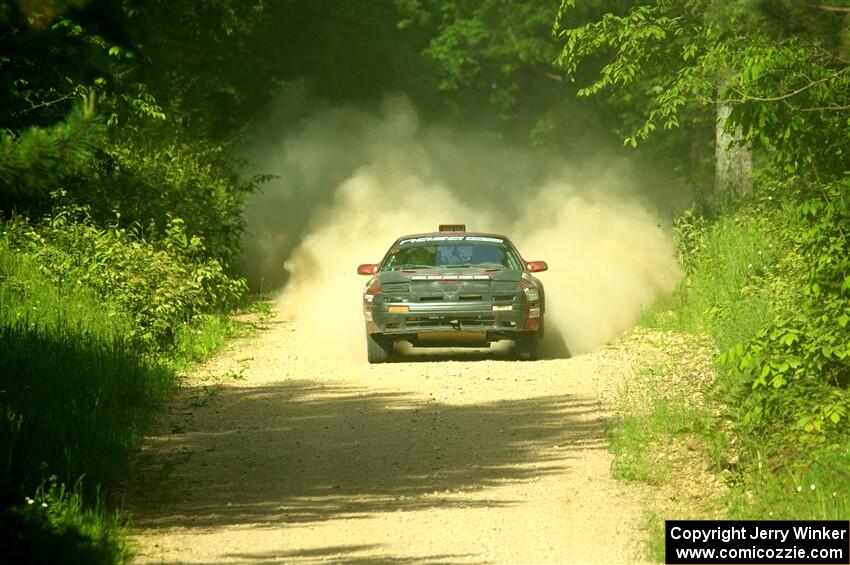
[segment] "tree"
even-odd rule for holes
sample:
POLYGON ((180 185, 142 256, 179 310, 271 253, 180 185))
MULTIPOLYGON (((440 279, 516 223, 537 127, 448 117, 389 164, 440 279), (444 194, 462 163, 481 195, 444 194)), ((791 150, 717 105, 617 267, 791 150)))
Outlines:
POLYGON ((64 121, 47 128, 33 126, 20 133, 8 133, 0 135, 0 210, 10 210, 13 206, 25 203, 31 206, 47 197, 51 191, 57 190, 62 180, 83 171, 93 161, 95 150, 103 144, 105 137, 105 127, 95 112, 95 97, 93 93, 82 100, 64 121))
POLYGON ((0 89, 2 139, 0 149, 0 209, 5 214, 42 215, 56 203, 49 195, 60 192, 72 203, 86 206, 96 223, 116 223, 154 241, 163 237, 173 218, 183 218, 188 235, 202 238, 206 254, 229 264, 237 252, 242 225, 242 201, 262 177, 240 174, 240 166, 231 149, 257 110, 272 96, 275 78, 261 65, 246 69, 247 39, 263 18, 262 5, 228 0, 194 0, 187 2, 110 2, 106 0, 23 0, 0 4, 0 89))
POLYGON ((578 91, 582 97, 616 89, 649 92, 633 110, 643 116, 642 124, 625 139, 634 147, 657 130, 679 127, 682 114, 694 108, 708 114, 715 103, 735 104, 724 129, 732 135, 739 126, 744 137, 739 142, 756 141, 777 162, 793 171, 802 166, 816 164, 821 172, 841 175, 849 126, 840 112, 848 107, 850 91, 846 42, 838 41, 847 13, 789 1, 757 4, 742 0, 731 2, 716 0, 648 0, 631 5, 621 13, 608 12, 591 22, 574 21, 574 0, 564 0, 555 27, 564 44, 558 61, 569 79, 575 79, 581 63, 601 55, 608 57, 592 83, 578 91))
POLYGON ((743 152, 751 142, 761 162, 759 173, 770 181, 762 188, 784 209, 795 210, 787 226, 776 227, 788 243, 791 267, 785 266, 791 287, 802 291, 777 302, 772 319, 752 337, 721 355, 728 370, 748 384, 743 423, 763 433, 847 431, 850 400, 850 242, 844 232, 850 218, 850 183, 846 159, 850 148, 850 47, 847 36, 850 6, 826 4, 805 4, 788 0, 762 3, 709 0, 643 0, 618 14, 608 13, 591 22, 572 22, 573 2, 564 1, 556 26, 565 43, 560 61, 569 78, 575 77, 580 64, 603 52, 607 57, 594 81, 579 92, 584 96, 615 89, 650 89, 651 93, 637 109, 643 122, 626 141, 635 146, 660 129, 678 127, 682 113, 693 107, 708 109, 715 105, 721 111, 721 144, 731 138, 733 150, 743 152))
MULTIPOLYGON (((715 175, 715 194, 734 199, 749 196, 752 191, 752 143, 744 139, 742 127, 734 123, 731 119, 734 103, 721 99, 716 102, 715 175)), ((727 85, 722 79, 717 92, 721 94, 727 85)))
POLYGON ((447 2, 428 0, 396 0, 402 16, 399 25, 403 28, 423 28, 430 38, 421 54, 430 62, 437 90, 452 95, 455 108, 480 107, 485 100, 503 123, 514 123, 519 130, 531 131, 540 117, 540 110, 550 105, 562 87, 554 62, 557 52, 557 44, 549 33, 558 5, 555 0, 542 2, 489 0, 474 2, 451 0, 447 2))

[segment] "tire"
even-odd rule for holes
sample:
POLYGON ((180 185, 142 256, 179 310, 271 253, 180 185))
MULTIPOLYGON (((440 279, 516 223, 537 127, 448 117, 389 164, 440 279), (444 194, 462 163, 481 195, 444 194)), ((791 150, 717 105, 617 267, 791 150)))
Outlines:
POLYGON ((538 358, 540 335, 539 331, 535 331, 533 332, 525 332, 516 337, 515 344, 515 349, 517 357, 521 360, 532 361, 538 358))
POLYGON ((372 364, 384 363, 389 361, 392 348, 392 344, 386 342, 379 337, 367 332, 366 334, 367 348, 367 358, 369 363, 372 364))

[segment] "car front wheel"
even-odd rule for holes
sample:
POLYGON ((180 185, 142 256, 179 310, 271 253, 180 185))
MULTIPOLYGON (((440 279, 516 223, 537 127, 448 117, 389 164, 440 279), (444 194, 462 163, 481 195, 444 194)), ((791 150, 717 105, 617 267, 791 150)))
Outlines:
POLYGON ((392 348, 392 344, 382 339, 380 336, 366 332, 367 350, 367 359, 370 364, 384 363, 389 361, 392 348))
POLYGON ((518 359, 532 361, 538 359, 540 336, 540 331, 534 331, 532 332, 525 332, 517 336, 515 343, 515 349, 518 359))

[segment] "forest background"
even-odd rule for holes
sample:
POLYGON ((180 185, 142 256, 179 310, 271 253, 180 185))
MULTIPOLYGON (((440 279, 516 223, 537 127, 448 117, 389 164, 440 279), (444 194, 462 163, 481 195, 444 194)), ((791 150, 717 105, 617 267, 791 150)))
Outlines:
POLYGON ((111 494, 150 414, 173 390, 176 372, 209 355, 235 330, 227 314, 247 302, 249 283, 241 252, 245 200, 271 177, 243 158, 257 128, 281 99, 306 98, 317 104, 374 107, 389 93, 406 94, 423 122, 457 122, 515 146, 581 159, 590 147, 599 146, 675 178, 694 204, 673 220, 685 277, 675 293, 644 314, 644 325, 711 336, 718 350, 716 394, 726 408, 707 422, 701 433, 736 445, 729 516, 847 518, 845 496, 849 482, 848 410, 850 406, 850 249, 845 232, 850 224, 850 4, 839 0, 813 5, 790 0, 597 0, 593 1, 413 0, 342 2, 201 0, 186 1, 18 0, 0 4, 0 118, 0 451, 0 543, 37 562, 62 551, 70 561, 115 563, 128 557, 111 494), (790 496, 803 485, 820 485, 808 498, 790 496))

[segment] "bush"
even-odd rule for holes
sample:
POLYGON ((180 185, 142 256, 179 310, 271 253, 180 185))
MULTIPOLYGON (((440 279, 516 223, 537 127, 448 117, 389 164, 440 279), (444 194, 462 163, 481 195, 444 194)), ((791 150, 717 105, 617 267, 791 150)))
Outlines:
POLYGON ((165 136, 168 141, 136 132, 136 136, 125 136, 103 149, 97 164, 69 191, 75 202, 89 206, 97 223, 115 222, 124 227, 136 226, 143 229, 146 240, 168 239, 168 227, 176 216, 184 220, 183 230, 190 238, 198 236, 204 243, 203 248, 194 250, 209 258, 215 258, 229 266, 238 255, 240 238, 244 225, 242 217, 243 200, 265 177, 259 176, 240 181, 237 163, 219 145, 192 140, 191 144, 172 140, 174 136, 165 136))
POLYGON ((20 218, 7 225, 8 237, 16 250, 35 256, 44 274, 60 286, 82 286, 93 289, 101 298, 111 301, 132 317, 129 335, 150 350, 173 344, 175 327, 190 320, 196 314, 228 309, 240 299, 246 287, 244 280, 230 277, 216 258, 207 258, 203 240, 199 236, 187 237, 181 218, 169 218, 164 237, 157 245, 145 241, 129 230, 115 226, 97 227, 83 208, 64 207, 36 226, 20 218))
POLYGON ((644 324, 653 327, 713 336, 719 348, 724 350, 750 338, 771 321, 777 294, 788 262, 789 244, 777 227, 786 221, 787 212, 780 209, 755 206, 729 213, 710 223, 692 211, 679 218, 675 224, 681 262, 686 275, 672 296, 661 300, 644 318, 644 324))
MULTIPOLYGON (((676 224, 688 274, 674 296, 646 315, 646 324, 712 335, 721 348, 719 390, 732 420, 739 452, 733 471, 737 495, 730 505, 729 518, 837 518, 846 515, 847 465, 850 455, 847 437, 850 406, 850 244, 842 230, 850 223, 850 178, 825 185, 797 179, 763 182, 761 200, 707 222, 688 214, 676 224)), ((724 422, 717 420, 713 426, 722 427, 724 422)))
POLYGON ((117 535, 117 517, 104 512, 98 497, 121 477, 128 457, 139 441, 146 418, 173 389, 174 371, 149 356, 132 337, 133 318, 120 310, 114 301, 104 300, 98 293, 80 283, 58 285, 46 276, 36 257, 12 251, 5 239, 0 239, 0 454, 0 544, 5 558, 17 563, 55 563, 58 555, 66 563, 107 563, 124 560, 127 552, 117 535))
POLYGON ((759 433, 789 434, 802 441, 829 442, 845 436, 850 429, 850 307, 850 245, 843 227, 850 224, 850 178, 821 187, 814 196, 804 197, 794 210, 795 220, 785 229, 802 266, 795 274, 798 282, 793 292, 776 301, 773 319, 752 337, 739 343, 724 354, 722 360, 730 373, 743 379, 750 391, 746 401, 744 423, 759 433))

